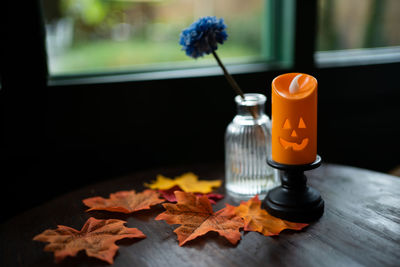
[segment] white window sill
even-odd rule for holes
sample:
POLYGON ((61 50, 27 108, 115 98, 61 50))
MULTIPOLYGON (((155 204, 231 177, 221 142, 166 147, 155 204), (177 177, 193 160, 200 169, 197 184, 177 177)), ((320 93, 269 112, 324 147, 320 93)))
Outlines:
POLYGON ((392 63, 400 62, 400 46, 394 46, 392 47, 373 48, 361 49, 338 50, 334 51, 322 51, 316 52, 314 56, 315 62, 317 68, 331 67, 354 66, 358 66, 375 64, 392 63))

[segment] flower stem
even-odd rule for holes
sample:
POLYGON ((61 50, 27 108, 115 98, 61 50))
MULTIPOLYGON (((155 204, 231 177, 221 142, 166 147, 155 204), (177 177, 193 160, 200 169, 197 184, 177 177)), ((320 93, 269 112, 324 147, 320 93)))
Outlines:
POLYGON ((240 95, 243 100, 245 99, 243 92, 240 88, 239 86, 233 78, 227 71, 225 67, 220 59, 214 50, 213 49, 212 53, 216 60, 218 64, 221 68, 222 69, 225 76, 228 81, 237 94, 240 95))
MULTIPOLYGON (((221 68, 227 80, 237 94, 241 96, 242 100, 245 100, 245 97, 243 91, 242 91, 237 83, 231 75, 230 75, 222 62, 219 57, 213 49, 212 53, 216 60, 218 64, 221 68)), ((253 108, 252 107, 248 107, 249 112, 250 112, 254 119, 257 119, 258 117, 257 111, 253 108)))

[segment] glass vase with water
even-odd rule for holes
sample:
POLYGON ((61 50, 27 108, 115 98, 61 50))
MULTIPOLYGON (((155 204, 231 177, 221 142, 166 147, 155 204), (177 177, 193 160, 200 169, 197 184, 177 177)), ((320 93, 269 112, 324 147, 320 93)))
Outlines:
POLYGON ((271 144, 271 123, 269 117, 264 113, 266 98, 263 94, 245 94, 244 100, 241 96, 236 96, 235 101, 237 105, 237 114, 227 128, 225 136, 225 173, 226 181, 225 185, 228 194, 236 199, 245 200, 251 198, 258 193, 260 199, 263 199, 269 190, 279 185, 277 171, 267 165, 267 158, 270 154, 271 144))

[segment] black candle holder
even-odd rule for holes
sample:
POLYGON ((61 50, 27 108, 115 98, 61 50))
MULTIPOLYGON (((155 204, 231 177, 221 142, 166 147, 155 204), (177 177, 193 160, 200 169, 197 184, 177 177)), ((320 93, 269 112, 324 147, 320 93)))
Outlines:
POLYGON ((315 169, 321 165, 321 158, 318 154, 314 163, 299 165, 289 165, 276 162, 271 159, 268 159, 268 164, 272 167, 284 171, 281 177, 282 185, 269 191, 263 202, 263 207, 272 215, 279 218, 294 222, 309 222, 314 221, 321 217, 324 211, 324 203, 318 191, 311 187, 307 186, 307 178, 304 174, 304 171, 315 169))

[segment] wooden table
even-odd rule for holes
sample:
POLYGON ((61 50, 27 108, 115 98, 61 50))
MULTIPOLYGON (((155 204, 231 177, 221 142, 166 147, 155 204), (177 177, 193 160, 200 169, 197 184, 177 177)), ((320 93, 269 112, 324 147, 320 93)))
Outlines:
MULTIPOLYGON (((325 201, 325 213, 321 219, 300 232, 285 231, 276 237, 266 237, 254 232, 244 233, 238 245, 234 246, 212 232, 191 242, 183 247, 179 247, 173 230, 178 226, 171 226, 162 221, 155 221, 154 217, 164 210, 160 205, 149 211, 143 211, 127 216, 101 212, 86 213, 81 200, 87 197, 98 195, 106 197, 109 193, 121 190, 132 189, 143 190, 143 181, 150 181, 159 173, 172 177, 187 171, 194 171, 203 178, 212 179, 223 178, 223 170, 221 165, 190 166, 185 168, 171 168, 138 173, 100 183, 69 193, 12 219, 0 227, 0 240, 1 266, 53 266, 53 254, 43 251, 44 243, 32 241, 32 237, 48 228, 56 228, 57 223, 80 229, 85 221, 91 216, 98 218, 117 218, 127 220, 128 227, 137 227, 147 235, 146 239, 134 241, 125 240, 119 241, 120 248, 115 257, 115 266, 281 266, 400 266, 400 178, 362 169, 329 164, 323 164, 319 169, 308 172, 309 184, 319 190, 325 201)), ((59 266, 106 266, 107 264, 96 259, 88 258, 83 252, 75 258, 66 258, 59 266)), ((231 198, 227 197, 215 206, 215 210, 223 207, 225 202, 234 204, 231 198)))

